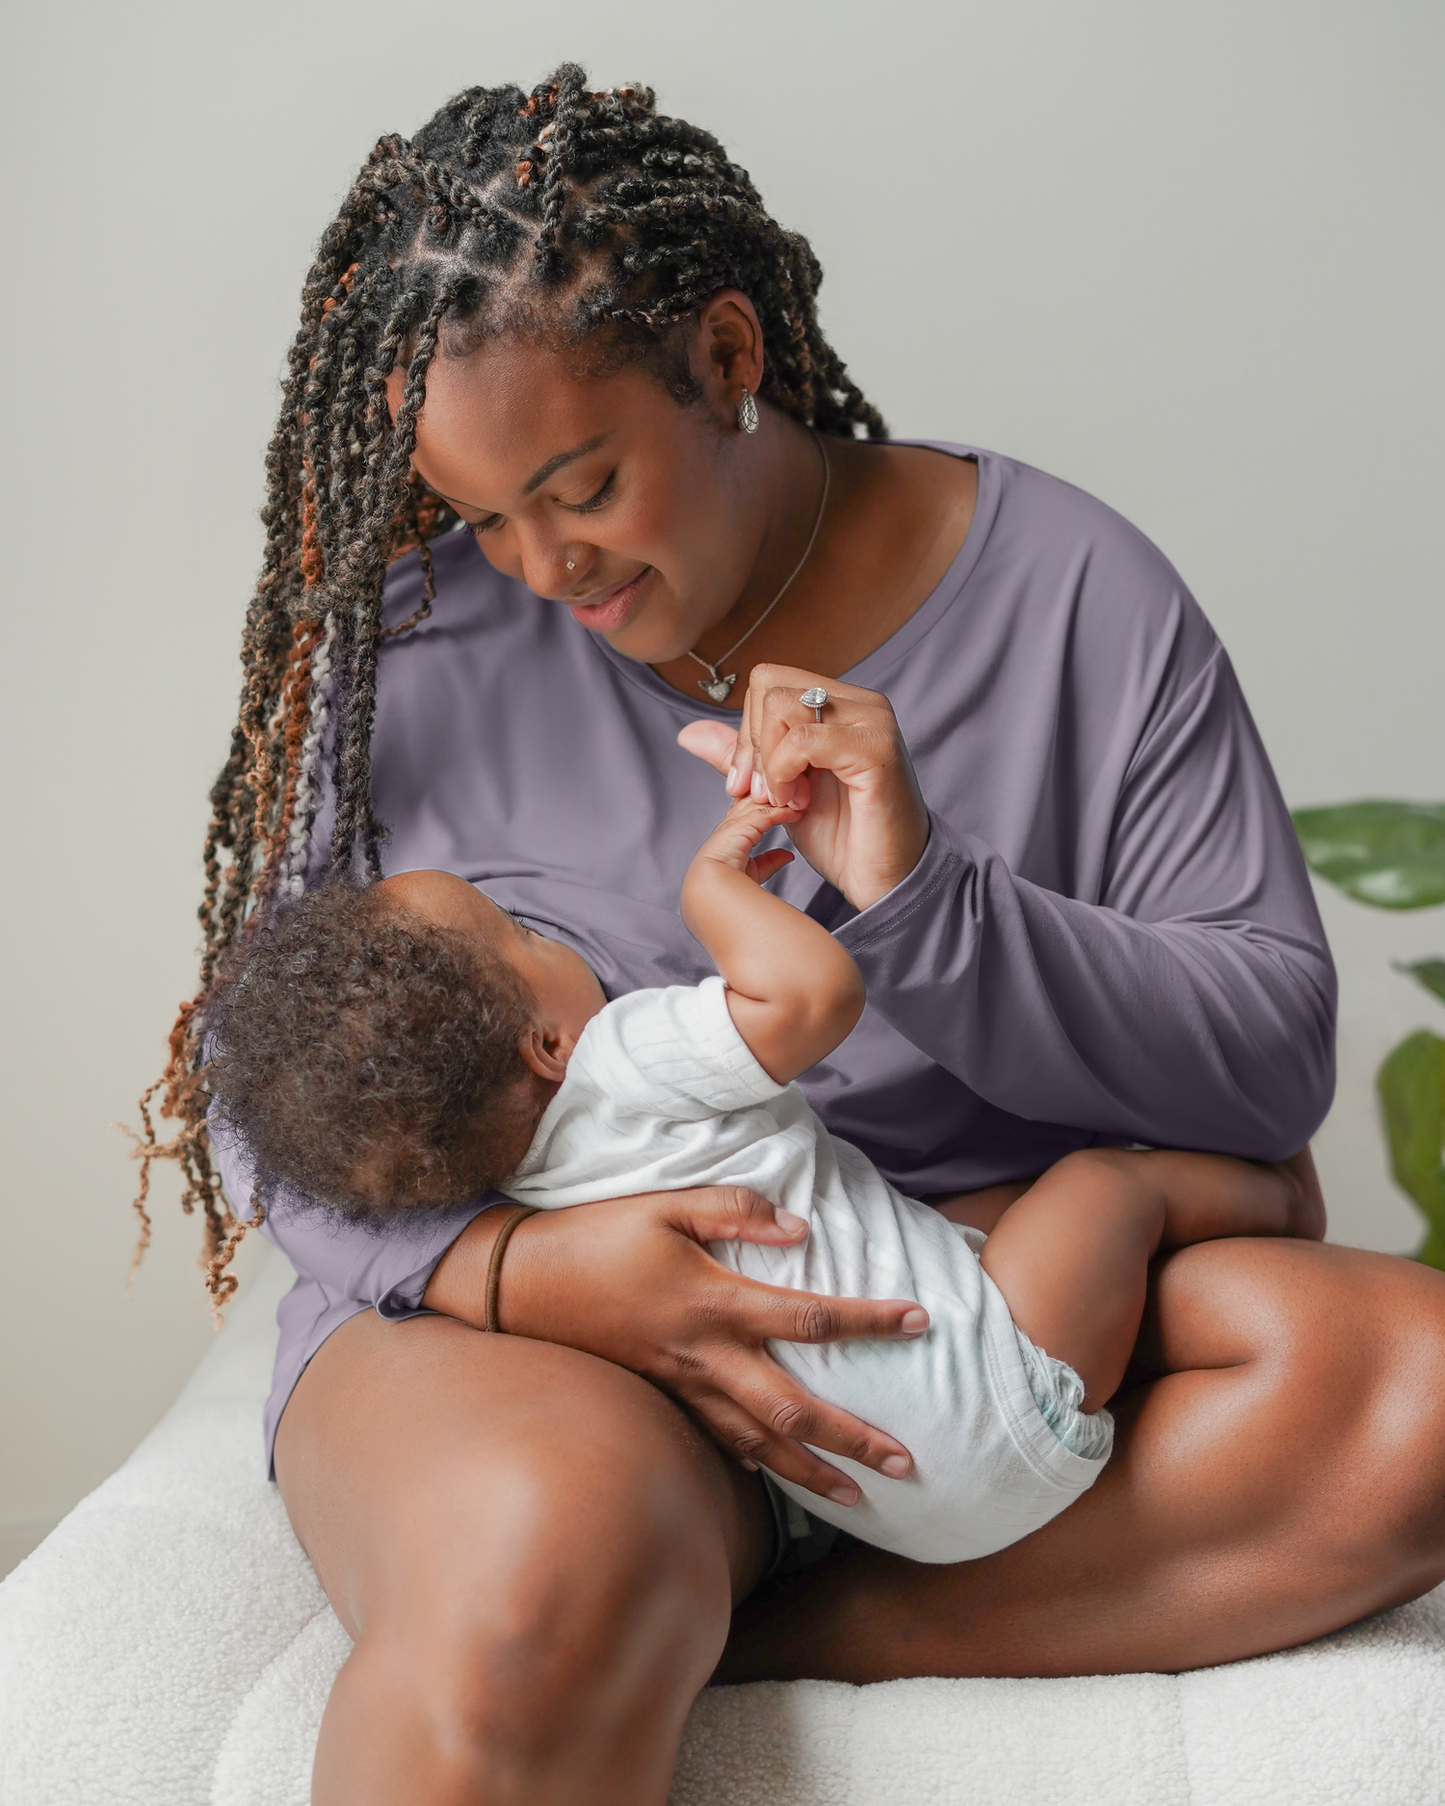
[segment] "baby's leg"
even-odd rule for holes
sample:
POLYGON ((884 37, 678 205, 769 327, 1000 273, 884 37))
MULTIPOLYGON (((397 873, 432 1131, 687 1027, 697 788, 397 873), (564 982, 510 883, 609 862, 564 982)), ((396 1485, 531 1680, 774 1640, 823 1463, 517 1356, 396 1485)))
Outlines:
POLYGON ((1016 1324, 1040 1349, 1073 1367, 1085 1386, 1084 1410, 1097 1410, 1119 1386, 1137 1337, 1144 1306, 1149 1262, 1160 1249, 1236 1235, 1320 1235, 1324 1224, 1311 1170, 1297 1166, 1259 1166, 1221 1156, 1163 1151, 1136 1153, 1097 1148, 1073 1154, 1056 1164, 1005 1212, 981 1253, 981 1264, 1003 1294, 1016 1324))

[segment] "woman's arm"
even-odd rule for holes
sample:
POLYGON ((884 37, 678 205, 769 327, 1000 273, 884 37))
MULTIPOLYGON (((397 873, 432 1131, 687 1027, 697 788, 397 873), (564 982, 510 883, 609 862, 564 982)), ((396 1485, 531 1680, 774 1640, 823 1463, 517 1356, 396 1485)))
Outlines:
MULTIPOLYGON (((509 1333, 581 1349, 641 1374, 689 1408, 726 1452, 847 1505, 857 1501, 856 1483, 817 1457, 814 1448, 842 1454, 895 1478, 908 1473, 912 1458, 894 1438, 813 1396, 774 1362, 764 1346, 770 1340, 818 1343, 851 1338, 912 1339, 928 1328, 928 1313, 909 1301, 822 1297, 747 1280, 713 1259, 705 1244, 723 1239, 782 1244, 798 1240, 806 1226, 756 1194, 736 1187, 707 1187, 541 1211, 522 1223, 507 1245, 498 1302, 500 1325, 509 1333)), ((480 1328, 485 1282, 497 1226, 484 1216, 457 1238, 425 1291, 428 1306, 480 1328)))
POLYGON ((990 845, 918 812, 916 783, 885 701, 809 673, 758 667, 738 742, 710 727, 684 729, 684 744, 733 774, 729 789, 748 788, 756 771, 773 795, 823 804, 821 830, 806 840, 807 819, 791 832, 807 858, 860 912, 834 929, 865 975, 870 1004, 913 1044, 991 1103, 1014 1114, 1136 1140, 1280 1160, 1304 1145, 1333 1096, 1334 972, 1291 823, 1227 660, 1218 648, 1137 746, 1114 804, 1100 896, 1083 902, 1020 879, 990 845), (795 698, 815 681, 834 694, 821 730, 795 698))
MULTIPOLYGON (((927 1328, 927 1313, 905 1300, 833 1299, 759 1284, 723 1268, 706 1250, 707 1241, 737 1239, 779 1243, 793 1241, 805 1226, 776 1222, 772 1205, 749 1191, 710 1187, 543 1212, 521 1225, 506 1252, 500 1316, 507 1331, 576 1348, 642 1374, 694 1411, 720 1446, 750 1466, 765 1464, 784 1477, 848 1504, 859 1496, 855 1483, 812 1452, 821 1448, 898 1476, 911 1466, 907 1451, 893 1437, 817 1400, 773 1362, 764 1345, 770 1339, 821 1342, 853 1337, 913 1337, 927 1328)), ((396 1321, 434 1310, 481 1328, 491 1246, 499 1223, 489 1210, 504 1194, 490 1193, 453 1209, 421 1210, 397 1218, 384 1232, 349 1223, 278 1187, 269 1201, 261 1231, 332 1300, 349 1300, 396 1321)), ((212 1139, 229 1199, 250 1200, 253 1180, 244 1152, 218 1129, 212 1139)))

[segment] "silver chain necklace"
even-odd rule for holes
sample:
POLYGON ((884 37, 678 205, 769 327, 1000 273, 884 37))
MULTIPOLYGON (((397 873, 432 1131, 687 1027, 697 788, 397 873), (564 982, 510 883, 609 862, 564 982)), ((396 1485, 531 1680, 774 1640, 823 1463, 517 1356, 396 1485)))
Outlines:
POLYGON ((699 687, 717 704, 725 704, 737 680, 737 673, 720 674, 719 668, 756 632, 776 608, 806 563, 814 546, 824 515, 830 487, 831 469, 826 447, 816 431, 808 427, 822 459, 824 475, 823 489, 810 536, 802 555, 780 589, 759 617, 716 662, 709 661, 691 649, 687 655, 707 671, 710 676, 698 680, 699 687))

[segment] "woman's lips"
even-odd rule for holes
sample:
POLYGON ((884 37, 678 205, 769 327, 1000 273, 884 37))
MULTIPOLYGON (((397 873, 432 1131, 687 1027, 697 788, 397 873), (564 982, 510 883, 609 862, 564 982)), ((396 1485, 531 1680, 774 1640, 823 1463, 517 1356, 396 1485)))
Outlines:
POLYGON ((595 603, 567 603, 578 623, 595 631, 612 631, 620 628, 633 617, 640 605, 641 591, 653 567, 646 566, 633 578, 595 603))

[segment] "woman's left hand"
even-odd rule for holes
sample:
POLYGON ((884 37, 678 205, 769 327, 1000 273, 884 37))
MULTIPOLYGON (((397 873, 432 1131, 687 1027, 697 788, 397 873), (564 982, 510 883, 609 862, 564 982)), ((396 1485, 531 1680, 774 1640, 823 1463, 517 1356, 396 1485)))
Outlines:
POLYGON ((727 792, 805 811, 788 829, 792 840, 809 864, 861 911, 880 899, 910 875, 928 842, 929 820, 910 758, 889 701, 880 694, 790 667, 764 664, 753 668, 737 734, 715 721, 693 721, 678 735, 680 745, 727 775, 727 792), (820 721, 798 698, 813 686, 829 693, 820 721))

